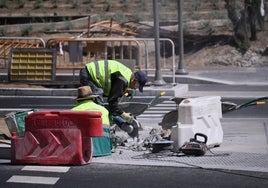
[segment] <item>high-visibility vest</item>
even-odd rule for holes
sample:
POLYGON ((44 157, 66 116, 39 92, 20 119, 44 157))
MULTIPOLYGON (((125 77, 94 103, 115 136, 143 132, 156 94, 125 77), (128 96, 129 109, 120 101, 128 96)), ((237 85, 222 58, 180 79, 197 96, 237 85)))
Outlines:
POLYGON ((94 137, 92 138, 93 148, 93 157, 111 155, 112 145, 112 140, 110 130, 110 125, 109 114, 108 110, 104 107, 100 105, 97 104, 91 100, 82 100, 84 101, 79 101, 72 109, 72 110, 79 111, 97 111, 102 113, 103 132, 103 136, 101 137, 94 137))
POLYGON ((72 108, 72 110, 81 111, 97 111, 102 113, 102 119, 103 125, 104 127, 108 127, 110 126, 109 113, 107 109, 105 107, 95 103, 95 102, 89 99, 90 100, 86 100, 80 101, 72 108))
POLYGON ((121 63, 114 60, 102 60, 98 61, 92 62, 86 64, 86 68, 92 79, 98 86, 98 87, 102 88, 105 96, 109 96, 109 95, 111 88, 111 74, 116 73, 116 72, 126 79, 128 85, 129 87, 131 77, 132 75, 132 71, 128 67, 121 63))

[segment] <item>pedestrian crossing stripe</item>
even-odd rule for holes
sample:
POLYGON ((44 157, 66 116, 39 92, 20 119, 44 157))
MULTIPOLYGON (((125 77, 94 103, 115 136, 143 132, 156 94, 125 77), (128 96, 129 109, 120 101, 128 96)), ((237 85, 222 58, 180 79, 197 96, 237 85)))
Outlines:
POLYGON ((151 107, 145 110, 145 111, 158 110, 163 110, 170 111, 176 109, 176 107, 168 106, 154 106, 156 107, 151 107))
MULTIPOLYGON (((28 176, 16 175, 11 176, 6 182, 11 183, 16 183, 35 184, 43 184, 52 185, 56 184, 59 179, 59 177, 53 177, 35 176, 28 176)), ((20 170, 25 171, 30 171, 47 172, 52 172, 65 173, 69 171, 70 167, 56 166, 35 166, 27 165, 29 166, 25 166, 20 170)))
POLYGON ((163 102, 158 104, 154 106, 150 107, 143 112, 143 113, 138 116, 140 118, 156 117, 161 118, 167 113, 171 111, 176 109, 177 105, 172 101, 165 101, 163 102))
POLYGON ((52 166, 51 166, 26 166, 22 168, 22 171, 35 171, 50 172, 57 172, 62 173, 69 172, 67 171, 71 168, 70 167, 66 167, 52 166))
POLYGON ((24 176, 18 175, 13 175, 9 180, 8 178, 7 182, 14 183, 20 183, 37 184, 41 184, 54 185, 59 179, 59 177, 50 177, 34 176, 24 176))

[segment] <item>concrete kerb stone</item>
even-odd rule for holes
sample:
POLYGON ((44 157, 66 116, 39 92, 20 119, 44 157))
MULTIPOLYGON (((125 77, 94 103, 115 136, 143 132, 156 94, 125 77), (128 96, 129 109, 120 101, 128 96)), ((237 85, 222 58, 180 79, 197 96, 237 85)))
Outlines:
POLYGON ((34 88, 7 88, 5 89, 1 88, 0 91, 0 95, 4 95, 19 96, 33 96, 31 95, 40 96, 44 96, 51 95, 52 90, 50 89, 34 88))
POLYGON ((75 96, 76 94, 76 89, 60 89, 42 88, 9 88, 3 89, 4 88, 0 89, 0 95, 4 95, 19 96, 75 96))
MULTIPOLYGON (((76 96, 77 90, 76 88, 63 89, 59 89, 53 88, 55 89, 49 88, 1 88, 0 91, 0 95, 22 96, 76 96)), ((145 87, 143 93, 141 93, 137 91, 136 94, 138 96, 154 96, 159 95, 159 93, 163 91, 166 92, 167 97, 168 96, 176 96, 184 94, 189 91, 188 90, 188 85, 186 84, 179 84, 174 86, 170 85, 164 86, 153 86, 145 87)))

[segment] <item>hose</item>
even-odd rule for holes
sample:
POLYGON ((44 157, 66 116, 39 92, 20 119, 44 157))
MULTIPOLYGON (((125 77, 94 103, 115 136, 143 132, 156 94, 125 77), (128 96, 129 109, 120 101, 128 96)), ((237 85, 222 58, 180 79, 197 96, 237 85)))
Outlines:
POLYGON ((243 108, 250 106, 257 105, 265 105, 265 101, 263 100, 268 100, 268 96, 266 97, 262 97, 252 100, 251 100, 247 102, 237 106, 236 109, 240 109, 243 108))

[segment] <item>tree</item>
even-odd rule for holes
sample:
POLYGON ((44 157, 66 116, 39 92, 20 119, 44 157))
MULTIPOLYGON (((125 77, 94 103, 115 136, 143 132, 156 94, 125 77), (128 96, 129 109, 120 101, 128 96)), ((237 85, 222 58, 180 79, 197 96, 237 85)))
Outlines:
POLYGON ((262 30, 263 26, 263 16, 264 16, 261 12, 261 8, 263 4, 263 0, 244 0, 244 7, 241 9, 238 8, 236 0, 225 0, 229 19, 230 19, 233 25, 234 35, 234 42, 236 46, 240 49, 242 53, 244 53, 249 49, 250 45, 250 40, 257 40, 257 28, 256 24, 257 22, 262 30), (248 29, 248 25, 249 27, 251 29, 248 29), (249 38, 249 34, 250 32, 250 36, 249 38))

